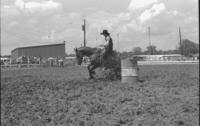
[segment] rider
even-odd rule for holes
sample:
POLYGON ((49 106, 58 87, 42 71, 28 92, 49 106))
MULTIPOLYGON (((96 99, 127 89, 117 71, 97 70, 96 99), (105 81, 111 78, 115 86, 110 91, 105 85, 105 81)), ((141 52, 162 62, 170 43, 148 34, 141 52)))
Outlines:
POLYGON ((104 44, 105 50, 103 51, 103 55, 102 53, 103 57, 101 57, 105 59, 106 58, 106 54, 114 52, 113 51, 113 42, 109 32, 107 31, 109 30, 102 30, 104 31, 100 34, 103 35, 105 38, 105 42, 106 40, 105 46, 104 44))

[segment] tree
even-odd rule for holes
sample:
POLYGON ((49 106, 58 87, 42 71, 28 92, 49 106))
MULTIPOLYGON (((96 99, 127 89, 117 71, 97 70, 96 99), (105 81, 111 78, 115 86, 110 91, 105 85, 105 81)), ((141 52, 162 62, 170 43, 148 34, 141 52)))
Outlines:
POLYGON ((136 48, 132 48, 134 49, 132 50, 135 55, 138 55, 142 53, 142 51, 141 47, 134 47, 136 48))
POLYGON ((147 46, 147 50, 149 53, 149 54, 153 55, 151 54, 156 54, 157 53, 156 46, 152 45, 151 46, 147 46))
POLYGON ((124 51, 120 54, 120 56, 123 60, 124 59, 128 57, 128 52, 124 51))
POLYGON ((176 50, 168 50, 164 51, 164 54, 178 54, 178 51, 176 50))
POLYGON ((157 54, 160 54, 158 55, 164 54, 164 51, 163 50, 159 50, 158 49, 157 54))
POLYGON ((199 45, 187 39, 186 39, 184 40, 183 40, 180 47, 179 46, 179 51, 180 51, 182 55, 187 56, 193 56, 191 55, 199 52, 199 45))

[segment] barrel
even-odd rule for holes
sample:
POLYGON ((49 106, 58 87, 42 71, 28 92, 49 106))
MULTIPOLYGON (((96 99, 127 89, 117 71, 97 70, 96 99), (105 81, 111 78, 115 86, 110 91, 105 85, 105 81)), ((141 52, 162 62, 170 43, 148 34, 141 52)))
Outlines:
POLYGON ((137 81, 137 75, 138 71, 137 71, 138 69, 137 60, 133 61, 133 59, 124 59, 122 60, 121 61, 121 82, 124 83, 136 83, 137 81))

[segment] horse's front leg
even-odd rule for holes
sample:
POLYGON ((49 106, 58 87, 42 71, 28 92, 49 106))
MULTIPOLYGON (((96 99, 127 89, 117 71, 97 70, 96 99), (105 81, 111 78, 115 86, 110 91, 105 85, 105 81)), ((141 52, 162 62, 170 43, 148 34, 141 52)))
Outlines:
POLYGON ((94 78, 93 74, 94 76, 95 72, 94 70, 98 67, 94 65, 89 64, 91 65, 88 65, 88 69, 90 77, 90 79, 93 79, 94 78))
POLYGON ((89 74, 89 79, 93 79, 94 78, 92 74, 93 74, 93 71, 91 70, 92 66, 91 64, 87 66, 89 74))

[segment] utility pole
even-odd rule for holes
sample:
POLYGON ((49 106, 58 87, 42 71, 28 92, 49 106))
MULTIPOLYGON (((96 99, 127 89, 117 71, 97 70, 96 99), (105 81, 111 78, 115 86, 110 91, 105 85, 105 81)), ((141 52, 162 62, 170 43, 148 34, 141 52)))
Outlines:
POLYGON ((51 35, 48 35, 48 42, 51 42, 51 35))
POLYGON ((117 33, 117 41, 118 39, 117 44, 117 49, 119 53, 119 33, 117 33))
POLYGON ((86 46, 86 20, 84 18, 84 24, 82 25, 82 29, 84 33, 84 44, 83 42, 85 48, 86 46))
POLYGON ((150 34, 150 27, 149 25, 148 30, 149 42, 150 52, 150 56, 152 53, 151 41, 150 34))
POLYGON ((179 37, 180 41, 179 43, 180 51, 181 56, 182 54, 182 41, 181 34, 181 30, 179 26, 179 37))

